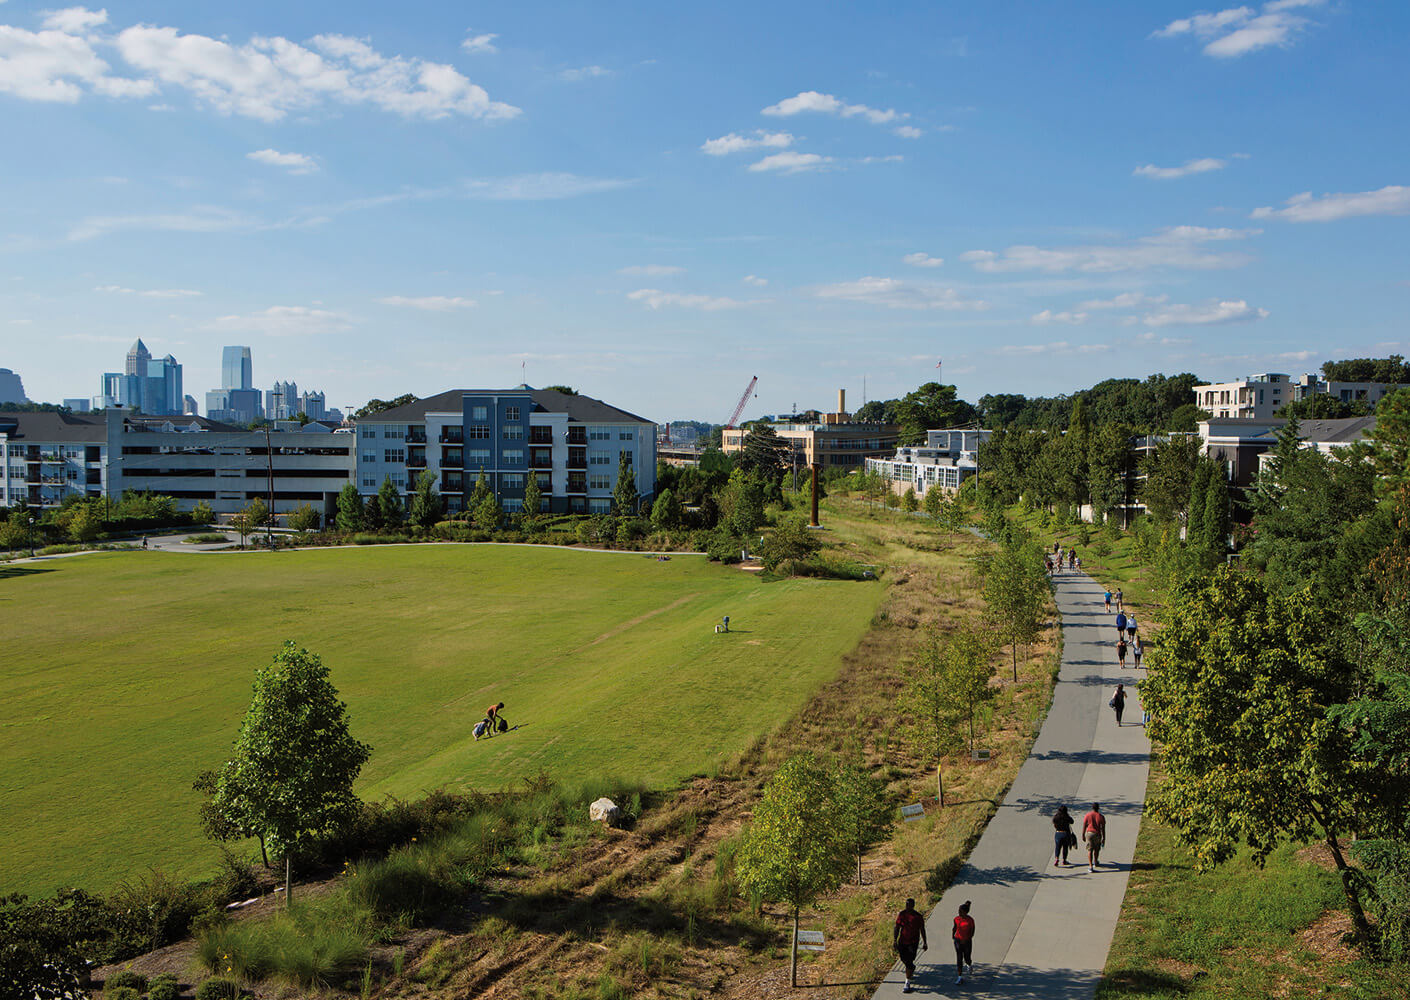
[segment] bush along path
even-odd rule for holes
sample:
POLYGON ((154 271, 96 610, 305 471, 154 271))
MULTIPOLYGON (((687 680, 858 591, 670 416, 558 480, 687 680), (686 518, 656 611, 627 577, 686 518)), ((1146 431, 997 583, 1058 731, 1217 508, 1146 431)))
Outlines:
MULTIPOLYGON (((948 994, 957 979, 950 930, 960 904, 970 900, 977 928, 973 944, 974 969, 962 990, 967 997, 1092 998, 1104 967, 1129 878, 1145 795, 1150 753, 1135 688, 1140 672, 1117 667, 1114 619, 1103 610, 1103 588, 1082 573, 1065 572, 1055 577, 1055 599, 1063 621, 1063 658, 1054 697, 1043 728, 1004 801, 950 888, 927 918, 928 950, 920 954, 914 985, 919 992, 948 994), (1108 820, 1099 870, 1090 873, 1082 844, 1070 853, 1071 868, 1054 867, 1052 813, 1064 803, 1079 825, 1094 801, 1108 820), (1117 683, 1124 683, 1128 696, 1121 728, 1107 703, 1117 683)), ((904 972, 898 963, 875 994, 876 1000, 902 996, 904 972)))

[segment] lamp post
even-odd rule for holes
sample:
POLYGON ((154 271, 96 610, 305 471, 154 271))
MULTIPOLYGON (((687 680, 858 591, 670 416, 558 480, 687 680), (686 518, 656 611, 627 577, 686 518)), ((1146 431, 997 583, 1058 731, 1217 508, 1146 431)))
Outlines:
POLYGON ((34 529, 35 520, 33 516, 28 517, 30 549, 30 557, 35 558, 34 529))

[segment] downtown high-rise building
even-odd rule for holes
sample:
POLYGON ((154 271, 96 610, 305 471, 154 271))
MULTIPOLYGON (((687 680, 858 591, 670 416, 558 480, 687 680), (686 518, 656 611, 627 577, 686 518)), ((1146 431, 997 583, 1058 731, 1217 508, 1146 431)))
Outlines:
POLYGON ((101 378, 100 393, 94 401, 95 406, 121 406, 152 415, 181 414, 183 407, 182 367, 170 353, 155 362, 151 353, 139 337, 127 352, 124 371, 104 373, 101 378))
POLYGON ((221 388, 228 390, 248 390, 253 388, 251 348, 247 346, 224 346, 222 354, 222 379, 221 388))

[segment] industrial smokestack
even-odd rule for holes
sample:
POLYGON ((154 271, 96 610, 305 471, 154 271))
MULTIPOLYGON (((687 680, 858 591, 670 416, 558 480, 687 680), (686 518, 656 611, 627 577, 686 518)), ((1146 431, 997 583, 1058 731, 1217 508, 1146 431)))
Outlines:
POLYGON ((842 414, 846 412, 845 397, 845 388, 840 388, 838 391, 837 413, 842 414))

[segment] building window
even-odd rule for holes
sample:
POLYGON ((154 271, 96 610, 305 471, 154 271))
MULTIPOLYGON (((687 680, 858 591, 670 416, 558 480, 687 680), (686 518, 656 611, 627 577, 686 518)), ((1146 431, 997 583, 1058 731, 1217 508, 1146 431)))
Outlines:
POLYGON ((404 463, 405 459, 405 450, 401 448, 390 448, 384 450, 384 461, 388 463, 404 463))
POLYGON ((633 431, 624 430, 619 432, 619 441, 635 441, 635 435, 633 431))
POLYGON ((472 419, 479 421, 484 421, 488 419, 488 412, 486 406, 472 406, 471 411, 472 419))
POLYGON ((404 437, 404 429, 400 427, 387 427, 384 431, 385 438, 391 440, 402 440, 404 437))
POLYGON ((612 464, 612 460, 611 453, 606 451, 589 451, 589 465, 608 465, 612 464))
POLYGON ((506 498, 501 501, 501 508, 507 513, 516 513, 523 510, 523 503, 522 499, 514 498, 506 498))
POLYGON ((524 487, 524 476, 520 474, 506 474, 501 477, 501 486, 505 489, 519 489, 524 487))
POLYGON ((375 477, 369 477, 363 477, 361 483, 363 488, 368 489, 375 489, 377 485, 375 477))
POLYGON ((505 410, 505 421, 520 421, 520 408, 517 406, 507 406, 505 410))
POLYGON ((366 438, 376 438, 376 427, 364 426, 361 430, 361 437, 366 438))
POLYGON ((489 462, 491 453, 489 449, 467 449, 465 453, 467 463, 472 464, 484 464, 489 462))
POLYGON ((612 477, 602 474, 593 474, 589 476, 588 482, 591 489, 611 489, 613 485, 612 481, 612 477))
POLYGON ((363 452, 361 456, 361 461, 365 463, 376 463, 376 456, 375 452, 363 452))
POLYGON ((520 424, 514 424, 503 428, 503 437, 507 440, 524 440, 524 427, 520 424))
POLYGON ((591 427, 588 434, 589 440, 611 440, 611 432, 609 428, 603 427, 591 427))
POLYGON ((524 461, 524 453, 523 449, 503 449, 501 453, 503 462, 511 464, 522 464, 524 461))
POLYGON ((628 449, 620 450, 618 454, 619 461, 623 458, 625 458, 629 464, 634 464, 634 454, 632 450, 628 449))
POLYGON ((588 503, 588 512, 594 514, 606 514, 611 512, 611 498, 589 498, 588 503))
POLYGON ((488 440, 491 436, 491 428, 487 425, 474 425, 466 429, 465 437, 469 440, 488 440))

